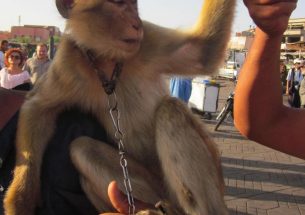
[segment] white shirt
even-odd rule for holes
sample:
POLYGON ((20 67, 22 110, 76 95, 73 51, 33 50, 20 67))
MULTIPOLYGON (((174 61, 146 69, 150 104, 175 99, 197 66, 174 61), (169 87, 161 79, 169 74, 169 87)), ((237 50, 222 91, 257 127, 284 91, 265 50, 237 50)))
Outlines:
POLYGON ((3 68, 0 72, 0 86, 7 89, 11 89, 15 87, 24 83, 25 83, 25 81, 30 79, 30 75, 29 75, 28 71, 24 70, 22 73, 16 74, 9 74, 8 70, 7 68, 3 68))
MULTIPOLYGON (((303 77, 300 70, 295 69, 294 72, 294 81, 296 81, 300 83, 302 81, 303 77)), ((290 71, 288 72, 286 80, 289 81, 290 81, 292 77, 291 78, 292 74, 292 70, 288 70, 290 71)))

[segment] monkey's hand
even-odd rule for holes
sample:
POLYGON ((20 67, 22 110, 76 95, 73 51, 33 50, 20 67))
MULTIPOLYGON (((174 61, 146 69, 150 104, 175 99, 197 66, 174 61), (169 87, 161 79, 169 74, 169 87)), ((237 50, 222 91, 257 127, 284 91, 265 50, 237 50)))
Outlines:
POLYGON ((297 3, 297 0, 243 0, 248 9, 251 17, 257 26, 264 32, 268 35, 271 36, 281 35, 286 30, 289 18, 291 14, 296 7, 297 3))

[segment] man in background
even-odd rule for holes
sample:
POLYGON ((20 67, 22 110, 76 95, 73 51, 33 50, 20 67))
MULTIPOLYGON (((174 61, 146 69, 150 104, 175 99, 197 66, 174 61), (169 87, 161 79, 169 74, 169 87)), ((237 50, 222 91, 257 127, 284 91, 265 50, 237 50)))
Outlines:
POLYGON ((31 59, 30 57, 26 62, 24 66, 24 70, 26 70, 30 73, 31 77, 31 80, 32 84, 36 84, 35 83, 43 74, 47 72, 48 68, 50 65, 51 61, 48 57, 48 48, 46 44, 42 43, 41 43, 37 45, 36 50, 36 51, 31 59))
POLYGON ((7 40, 3 40, 1 41, 0 50, 0 71, 4 66, 5 68, 4 61, 4 55, 7 50, 8 50, 8 46, 9 44, 7 40))
POLYGON ((300 84, 303 78, 300 67, 301 67, 301 60, 299 59, 295 59, 294 62, 294 68, 293 68, 290 70, 289 71, 286 80, 287 80, 286 93, 288 96, 289 94, 288 101, 291 107, 300 108, 300 97, 299 92, 300 84))

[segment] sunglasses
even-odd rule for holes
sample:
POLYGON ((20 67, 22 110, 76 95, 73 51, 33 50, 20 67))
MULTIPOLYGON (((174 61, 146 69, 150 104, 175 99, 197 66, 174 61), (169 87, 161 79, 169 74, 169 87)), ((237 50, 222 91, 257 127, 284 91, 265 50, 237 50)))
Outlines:
POLYGON ((9 58, 13 59, 20 60, 20 56, 18 55, 10 55, 9 58))

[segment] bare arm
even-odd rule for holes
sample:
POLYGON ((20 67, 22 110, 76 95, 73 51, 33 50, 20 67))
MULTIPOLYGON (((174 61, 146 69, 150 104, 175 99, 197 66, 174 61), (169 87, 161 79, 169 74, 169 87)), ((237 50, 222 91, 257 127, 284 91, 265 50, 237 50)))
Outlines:
POLYGON ((279 68, 280 46, 282 35, 286 28, 289 17, 296 5, 295 1, 266 0, 264 4, 254 0, 244 0, 249 9, 250 14, 258 26, 252 48, 242 69, 236 89, 234 109, 235 119, 235 125, 243 135, 262 144, 275 149, 301 158, 305 158, 305 146, 303 136, 303 131, 305 124, 305 111, 290 108, 283 106, 282 102, 281 87, 278 75, 279 68))
POLYGON ((29 65, 29 58, 25 63, 23 67, 23 70, 25 70, 29 72, 30 75, 32 71, 31 70, 31 69, 29 65))

